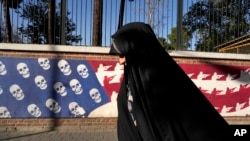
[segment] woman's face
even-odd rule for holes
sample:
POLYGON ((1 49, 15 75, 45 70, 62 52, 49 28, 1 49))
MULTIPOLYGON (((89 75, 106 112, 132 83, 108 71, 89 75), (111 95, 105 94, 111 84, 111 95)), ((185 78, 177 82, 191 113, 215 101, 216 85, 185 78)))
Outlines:
POLYGON ((124 56, 120 56, 119 58, 119 62, 122 66, 123 63, 125 66, 126 60, 124 56))

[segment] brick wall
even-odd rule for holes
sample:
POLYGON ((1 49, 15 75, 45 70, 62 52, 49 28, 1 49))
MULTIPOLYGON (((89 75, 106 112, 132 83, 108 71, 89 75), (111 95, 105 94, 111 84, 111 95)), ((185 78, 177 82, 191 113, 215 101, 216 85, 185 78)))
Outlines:
MULTIPOLYGON (((68 127, 81 128, 89 126, 108 126, 114 128, 116 127, 116 118, 110 117, 112 118, 107 117, 103 118, 57 118, 59 119, 53 118, 34 118, 12 119, 14 118, 8 119, 0 119, 0 130, 15 130, 18 128, 24 128, 32 130, 30 127, 38 127, 41 129, 51 129, 63 127, 68 127)), ((49 51, 37 50, 33 51, 6 49, 2 49, 4 50, 0 50, 0 57, 14 57, 37 58, 41 57, 52 58, 78 59, 97 60, 118 60, 117 56, 112 56, 107 54, 107 50, 105 53, 98 53, 78 51, 67 52, 49 51)), ((228 57, 228 55, 223 57, 223 54, 214 54, 211 56, 218 56, 216 57, 212 57, 209 55, 203 55, 197 56, 198 53, 193 53, 186 55, 184 51, 181 56, 179 53, 173 52, 169 52, 176 62, 180 64, 183 63, 193 64, 206 63, 222 64, 227 65, 227 64, 232 65, 249 66, 250 64, 249 56, 235 55, 231 55, 234 57, 228 57)), ((231 124, 250 124, 250 117, 223 117, 231 124)), ((205 52, 201 54, 206 54, 205 52)))
POLYGON ((38 130, 42 131, 53 130, 76 130, 81 129, 79 130, 87 129, 104 128, 108 129, 112 129, 116 128, 116 124, 117 118, 46 118, 42 119, 36 118, 30 118, 32 119, 26 118, 28 119, 0 119, 0 132, 3 131, 13 131, 20 130, 24 131, 29 130, 27 131, 38 130))
MULTIPOLYGON (((62 118, 58 119, 52 118, 39 119, 35 118, 29 119, 0 119, 0 132, 3 131, 27 130, 61 130, 68 130, 87 129, 85 128, 90 129, 89 127, 91 127, 91 129, 96 128, 105 128, 110 129, 116 128, 117 122, 117 118, 109 118, 105 117, 107 118, 62 118)), ((250 124, 250 117, 224 117, 226 121, 230 124, 234 125, 235 124, 250 124)))

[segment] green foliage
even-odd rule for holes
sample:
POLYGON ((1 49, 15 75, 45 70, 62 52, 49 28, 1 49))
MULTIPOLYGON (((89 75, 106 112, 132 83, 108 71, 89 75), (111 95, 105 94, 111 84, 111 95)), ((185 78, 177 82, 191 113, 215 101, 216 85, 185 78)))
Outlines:
MULTIPOLYGON (((48 29, 48 3, 45 1, 47 0, 43 0, 38 3, 33 3, 29 1, 28 2, 24 4, 24 8, 18 11, 20 14, 22 18, 26 20, 23 25, 19 28, 19 30, 23 36, 27 39, 26 42, 31 43, 45 44, 48 43, 49 32, 48 29)), ((66 18, 65 16, 66 22, 65 32, 66 38, 66 45, 70 45, 74 43, 77 43, 82 40, 81 35, 73 35, 72 33, 76 30, 76 26, 74 22, 70 19, 67 17, 71 14, 68 12, 66 18)), ((60 22, 61 18, 60 15, 59 10, 56 10, 54 22, 55 26, 55 44, 60 44, 60 22)))
POLYGON ((214 47, 241 36, 247 34, 250 29, 249 21, 250 7, 250 0, 214 0, 212 1, 199 1, 195 3, 190 7, 188 12, 184 15, 183 20, 183 26, 186 28, 189 35, 196 34, 197 39, 196 46, 196 50, 205 51, 214 51, 214 47))
MULTIPOLYGON (((168 34, 168 38, 170 42, 170 46, 172 49, 176 49, 176 47, 177 43, 176 45, 177 39, 176 41, 177 37, 177 28, 175 27, 174 26, 171 30, 171 34, 168 34)), ((182 33, 182 47, 180 47, 184 50, 187 50, 190 46, 189 39, 190 41, 190 36, 189 36, 187 31, 185 31, 187 30, 183 28, 182 33)))
POLYGON ((171 46, 167 43, 165 38, 161 37, 158 37, 158 40, 164 49, 171 49, 171 46))

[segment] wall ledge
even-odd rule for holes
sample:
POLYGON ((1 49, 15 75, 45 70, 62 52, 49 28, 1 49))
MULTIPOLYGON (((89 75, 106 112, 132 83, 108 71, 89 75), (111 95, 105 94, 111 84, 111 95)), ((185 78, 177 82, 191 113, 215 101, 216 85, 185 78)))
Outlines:
POLYGON ((51 52, 61 52, 78 53, 87 53, 104 54, 108 54, 109 50, 109 47, 88 46, 78 46, 60 45, 45 45, 37 44, 22 44, 4 43, 0 43, 0 50, 21 51, 26 51, 51 52))
POLYGON ((211 52, 206 52, 190 51, 168 51, 169 54, 173 57, 178 57, 195 58, 203 58, 218 59, 222 59, 239 60, 250 60, 250 54, 241 54, 227 53, 211 52))
MULTIPOLYGON (((109 50, 109 47, 91 46, 79 46, 59 45, 51 45, 31 44, 24 44, 4 43, 0 43, 0 50, 4 50, 9 51, 7 50, 14 51, 29 51, 48 52, 58 52, 58 53, 62 52, 67 53, 67 52, 72 53, 85 53, 104 54, 108 54, 109 50)), ((243 60, 250 60, 250 54, 239 54, 229 53, 209 52, 187 51, 181 51, 169 50, 168 52, 172 57, 176 57, 195 58, 208 58, 213 59, 211 58, 218 59, 224 59, 243 60)))

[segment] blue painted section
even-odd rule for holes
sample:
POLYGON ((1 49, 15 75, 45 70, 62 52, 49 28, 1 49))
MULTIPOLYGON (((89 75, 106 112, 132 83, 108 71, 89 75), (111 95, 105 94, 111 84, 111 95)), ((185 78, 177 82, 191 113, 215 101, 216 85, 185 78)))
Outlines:
MULTIPOLYGON (((109 98, 108 95, 100 84, 95 74, 94 69, 90 65, 87 60, 64 60, 68 63, 64 64, 61 67, 70 66, 71 72, 70 74, 66 75, 62 72, 58 66, 60 59, 48 59, 50 67, 45 69, 39 65, 38 58, 18 58, 0 57, 0 117, 4 118, 9 117, 13 118, 42 117, 88 117, 89 113, 100 106, 109 102, 109 98), (76 94, 72 89, 69 82, 73 79, 77 80, 82 87, 83 91, 81 94, 76 94), (67 94, 63 95, 58 94, 53 85, 57 82, 61 82, 65 87, 67 94), (88 77, 84 78, 79 74, 77 68, 81 64, 85 65, 88 72, 88 77), (94 87, 99 94, 101 99, 97 101, 93 100, 89 93, 94 87), (54 111, 50 110, 48 105, 47 107, 45 102, 49 99, 52 99, 56 101, 50 101, 49 105, 58 104, 58 105, 54 107, 54 111), (22 70, 24 72, 28 70, 28 75, 23 76, 18 72, 22 70), (39 87, 39 84, 46 83, 45 87, 39 87), (15 93, 19 93, 19 97, 17 99, 15 93), (37 106, 29 106, 34 103, 37 106), (26 63, 22 65, 18 63, 26 63), (6 70, 4 73, 4 68, 6 70), (74 110, 76 111, 74 114, 74 110)), ((98 97, 98 93, 96 96, 98 97)))

